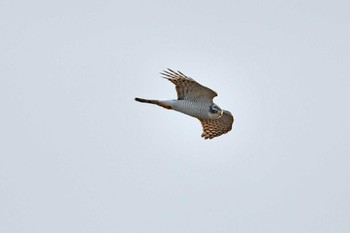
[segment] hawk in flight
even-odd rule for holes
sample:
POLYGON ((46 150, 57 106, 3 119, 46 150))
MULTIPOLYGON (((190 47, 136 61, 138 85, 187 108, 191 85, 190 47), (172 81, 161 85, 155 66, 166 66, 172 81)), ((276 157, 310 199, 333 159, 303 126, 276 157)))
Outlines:
POLYGON ((232 129, 232 125, 234 121, 233 115, 229 111, 223 110, 213 102, 213 98, 218 95, 216 92, 198 83, 191 78, 178 71, 176 72, 170 69, 162 72, 163 77, 175 84, 177 93, 177 100, 151 100, 139 98, 135 98, 136 101, 144 103, 155 104, 165 108, 174 110, 199 119, 203 128, 203 132, 201 136, 205 139, 212 139, 228 132, 232 129))

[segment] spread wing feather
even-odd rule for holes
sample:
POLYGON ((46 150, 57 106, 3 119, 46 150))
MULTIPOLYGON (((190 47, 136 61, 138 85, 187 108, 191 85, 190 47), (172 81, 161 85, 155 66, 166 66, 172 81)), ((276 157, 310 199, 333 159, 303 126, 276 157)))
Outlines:
POLYGON ((233 115, 228 111, 224 110, 223 114, 220 118, 216 119, 208 119, 200 120, 203 128, 203 132, 201 136, 205 139, 211 139, 215 137, 217 137, 228 132, 232 129, 232 125, 234 121, 233 115))
POLYGON ((201 85, 191 78, 185 75, 179 71, 176 72, 170 69, 166 70, 161 73, 163 76, 174 84, 175 84, 178 98, 178 100, 204 101, 212 103, 214 97, 218 95, 217 94, 216 92, 206 87, 201 85))

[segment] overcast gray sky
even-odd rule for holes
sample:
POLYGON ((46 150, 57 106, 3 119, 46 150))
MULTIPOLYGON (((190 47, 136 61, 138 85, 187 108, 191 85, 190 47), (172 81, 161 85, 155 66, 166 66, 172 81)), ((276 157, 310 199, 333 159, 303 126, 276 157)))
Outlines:
POLYGON ((1 0, 0 8, 0 232, 13 233, 111 232, 130 233, 271 233, 350 232, 350 158, 349 133, 350 65, 350 29, 349 3, 345 1, 156 1, 20 1, 1 0), (210 141, 201 139, 201 123, 193 118, 157 107, 134 102, 133 97, 168 99, 176 98, 175 88, 169 81, 160 78, 159 72, 169 67, 181 71, 220 94, 214 100, 219 106, 232 112, 236 118, 232 132, 210 141))

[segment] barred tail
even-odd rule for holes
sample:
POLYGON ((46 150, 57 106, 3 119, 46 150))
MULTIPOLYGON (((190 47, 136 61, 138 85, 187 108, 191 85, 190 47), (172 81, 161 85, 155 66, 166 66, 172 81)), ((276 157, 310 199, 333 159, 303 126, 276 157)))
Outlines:
POLYGON ((136 101, 143 103, 155 104, 159 106, 163 107, 167 109, 172 109, 171 106, 170 106, 166 104, 162 101, 155 100, 151 100, 139 98, 135 98, 135 102, 136 101))
POLYGON ((143 103, 158 104, 158 101, 156 100, 151 100, 139 98, 135 98, 135 102, 136 101, 143 103))

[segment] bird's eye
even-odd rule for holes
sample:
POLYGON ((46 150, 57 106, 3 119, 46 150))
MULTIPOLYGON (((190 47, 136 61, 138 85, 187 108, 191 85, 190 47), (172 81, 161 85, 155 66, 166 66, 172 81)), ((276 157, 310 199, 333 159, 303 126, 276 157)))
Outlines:
POLYGON ((211 105, 210 108, 210 112, 214 114, 218 113, 218 110, 213 107, 215 106, 211 105))

